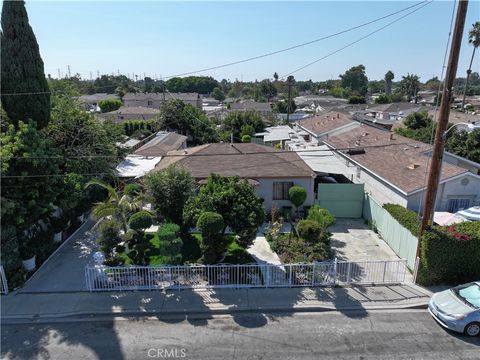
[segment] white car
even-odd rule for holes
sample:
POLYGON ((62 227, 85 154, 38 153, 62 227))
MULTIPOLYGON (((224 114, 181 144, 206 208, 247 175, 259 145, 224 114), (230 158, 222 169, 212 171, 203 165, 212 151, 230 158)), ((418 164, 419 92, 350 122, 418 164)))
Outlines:
POLYGON ((480 281, 462 285, 434 294, 429 302, 428 310, 438 323, 444 327, 454 331, 463 333, 469 336, 476 336, 480 334, 480 281))

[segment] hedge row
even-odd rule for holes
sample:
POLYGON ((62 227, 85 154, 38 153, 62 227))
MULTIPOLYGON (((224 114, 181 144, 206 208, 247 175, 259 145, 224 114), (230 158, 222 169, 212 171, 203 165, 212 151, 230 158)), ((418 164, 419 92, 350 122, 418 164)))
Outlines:
POLYGON ((430 230, 425 232, 421 241, 421 264, 418 276, 418 280, 422 285, 445 284, 454 285, 480 279, 480 221, 474 222, 466 222, 450 226, 435 226, 430 230))
POLYGON ((394 204, 384 204, 384 209, 388 211, 393 218, 397 220, 400 224, 410 231, 414 236, 417 236, 419 231, 420 223, 419 219, 417 217, 417 213, 400 205, 394 204))
POLYGON ((153 121, 143 120, 130 120, 123 123, 124 131, 127 136, 130 136, 137 131, 141 130, 145 130, 154 131, 154 125, 153 121))

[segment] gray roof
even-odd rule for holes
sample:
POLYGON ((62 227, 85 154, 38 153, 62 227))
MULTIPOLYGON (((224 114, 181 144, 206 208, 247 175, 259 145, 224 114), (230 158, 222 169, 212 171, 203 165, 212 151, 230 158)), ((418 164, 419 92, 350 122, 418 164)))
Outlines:
POLYGON ((123 97, 124 100, 163 100, 163 99, 167 100, 171 100, 176 99, 184 101, 195 101, 200 98, 198 93, 175 93, 168 92, 164 93, 126 93, 123 97))
POLYGON ((238 103, 233 103, 230 105, 230 109, 234 111, 256 110, 257 111, 269 112, 272 111, 271 107, 269 103, 256 102, 252 100, 245 100, 238 103))
POLYGON ((134 114, 159 114, 160 110, 158 109, 139 106, 133 106, 129 107, 127 106, 123 106, 118 109, 110 112, 105 113, 102 115, 120 115, 125 114, 123 115, 134 114))
POLYGON ((102 100, 109 99, 120 99, 118 98, 120 97, 115 94, 99 93, 95 93, 97 94, 85 95, 79 96, 77 99, 82 102, 89 103, 96 103, 102 100))
MULTIPOLYGON (((423 105, 419 104, 409 103, 393 103, 389 104, 384 104, 372 106, 370 106, 366 109, 367 111, 388 112, 409 112, 418 111, 422 110, 423 106, 423 105)), ((423 110, 428 111, 428 107, 423 110)))
POLYGON ((188 137, 171 132, 159 132, 152 139, 135 151, 135 155, 154 156, 165 156, 169 151, 178 150, 183 146, 188 137))

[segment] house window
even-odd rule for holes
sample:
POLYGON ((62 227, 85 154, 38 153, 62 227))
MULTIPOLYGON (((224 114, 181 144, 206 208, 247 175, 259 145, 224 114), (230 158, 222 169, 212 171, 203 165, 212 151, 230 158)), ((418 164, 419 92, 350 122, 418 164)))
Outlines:
POLYGON ((448 204, 448 211, 453 213, 458 211, 461 210, 466 209, 470 207, 470 199, 449 199, 448 204))
POLYGON ((147 102, 148 106, 151 106, 153 104, 152 100, 148 100, 147 102))
POLYGON ((287 200, 289 199, 288 192, 289 188, 293 186, 293 182, 274 182, 273 185, 273 200, 287 200))

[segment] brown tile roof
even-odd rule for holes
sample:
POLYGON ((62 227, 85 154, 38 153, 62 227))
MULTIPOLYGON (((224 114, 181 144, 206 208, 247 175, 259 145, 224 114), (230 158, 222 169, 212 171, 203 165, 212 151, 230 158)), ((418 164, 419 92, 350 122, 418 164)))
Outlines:
POLYGON ((354 123, 350 115, 340 112, 330 112, 310 117, 297 121, 297 124, 314 134, 319 135, 333 130, 348 124, 350 123, 354 123))
MULTIPOLYGON (((370 171, 406 193, 409 193, 422 188, 426 187, 426 180, 425 175, 428 157, 424 153, 432 148, 431 145, 426 144, 382 130, 365 125, 357 127, 330 138, 324 142, 338 149, 348 157, 370 171), (360 154, 350 155, 346 153, 348 148, 356 148, 365 150, 365 154, 360 154)), ((443 161, 441 179, 443 180, 464 173, 469 171, 462 168, 443 161)))
POLYGON ((134 152, 136 155, 153 156, 164 156, 170 151, 176 150, 180 149, 187 139, 187 137, 176 133, 170 132, 169 133, 163 132, 158 132, 155 137, 146 143, 134 152))
POLYGON ((287 152, 263 145, 251 143, 238 143, 234 144, 224 143, 212 143, 182 150, 168 152, 168 157, 164 157, 156 167, 156 169, 162 169, 167 167, 171 164, 175 163, 185 168, 191 172, 192 176, 198 179, 202 179, 207 177, 212 173, 219 174, 225 176, 238 176, 242 178, 249 178, 253 179, 264 178, 302 178, 315 176, 315 174, 301 158, 294 152, 287 152))

